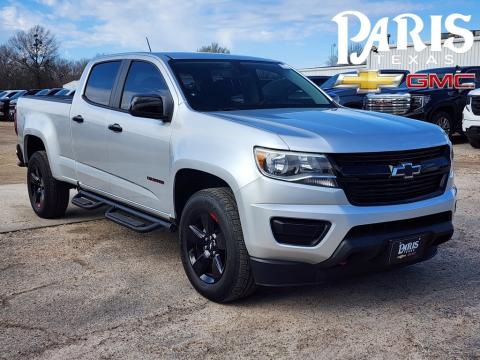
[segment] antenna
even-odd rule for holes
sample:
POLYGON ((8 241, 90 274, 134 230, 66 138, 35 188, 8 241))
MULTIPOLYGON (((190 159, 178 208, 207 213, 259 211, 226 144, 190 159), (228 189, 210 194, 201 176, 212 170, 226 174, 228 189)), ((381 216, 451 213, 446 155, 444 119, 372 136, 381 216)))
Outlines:
POLYGON ((145 39, 146 37, 146 41, 150 52, 152 52, 149 41, 148 37, 146 35, 145 39))

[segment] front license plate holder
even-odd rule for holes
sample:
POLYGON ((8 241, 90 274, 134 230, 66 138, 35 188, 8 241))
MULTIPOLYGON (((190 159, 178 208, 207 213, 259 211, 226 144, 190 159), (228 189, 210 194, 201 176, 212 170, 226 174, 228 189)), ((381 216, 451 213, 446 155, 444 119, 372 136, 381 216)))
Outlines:
POLYGON ((387 260, 388 264, 395 264, 411 262, 416 260, 423 255, 427 240, 427 234, 418 234, 402 238, 390 240, 389 243, 388 259, 387 260))

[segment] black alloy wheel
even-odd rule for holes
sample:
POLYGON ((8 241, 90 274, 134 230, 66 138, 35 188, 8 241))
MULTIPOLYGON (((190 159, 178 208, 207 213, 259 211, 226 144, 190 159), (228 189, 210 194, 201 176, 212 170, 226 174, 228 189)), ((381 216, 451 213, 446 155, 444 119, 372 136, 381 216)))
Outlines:
POLYGON ((35 208, 40 209, 44 206, 45 200, 45 185, 42 173, 38 166, 33 165, 31 170, 29 170, 28 177, 28 181, 29 191, 31 198, 32 204, 35 208))
POLYGON ((225 270, 226 259, 227 255, 224 235, 218 221, 218 217, 216 213, 212 211, 203 210, 199 210, 192 216, 189 226, 188 224, 187 245, 188 257, 195 272, 199 279, 208 284, 213 284, 219 281, 225 270))
POLYGON ((182 263, 186 274, 191 284, 200 294, 213 301, 223 303, 236 300, 247 296, 255 290, 255 284, 250 265, 250 258, 244 242, 242 228, 234 194, 228 187, 203 189, 193 194, 186 203, 181 214, 179 228, 180 246, 182 263))

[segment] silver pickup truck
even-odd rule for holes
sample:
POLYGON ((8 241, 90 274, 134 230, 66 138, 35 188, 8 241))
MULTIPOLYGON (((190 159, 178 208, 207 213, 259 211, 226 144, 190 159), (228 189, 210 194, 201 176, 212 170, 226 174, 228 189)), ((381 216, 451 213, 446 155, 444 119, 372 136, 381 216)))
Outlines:
POLYGON ((279 286, 315 283, 336 274, 368 269, 403 266, 428 259, 435 255, 438 245, 450 239, 453 233, 452 218, 455 208, 456 191, 452 166, 452 148, 447 135, 437 126, 391 115, 347 109, 336 104, 315 85, 288 66, 277 61, 241 56, 194 53, 135 53, 101 57, 87 64, 73 99, 21 97, 17 106, 18 155, 21 165, 28 166, 28 190, 33 210, 43 219, 64 216, 71 188, 77 191, 71 202, 85 209, 105 207, 107 218, 136 231, 145 232, 164 227, 179 231, 182 262, 191 284, 204 296, 218 302, 232 301, 250 294, 257 285, 279 286))

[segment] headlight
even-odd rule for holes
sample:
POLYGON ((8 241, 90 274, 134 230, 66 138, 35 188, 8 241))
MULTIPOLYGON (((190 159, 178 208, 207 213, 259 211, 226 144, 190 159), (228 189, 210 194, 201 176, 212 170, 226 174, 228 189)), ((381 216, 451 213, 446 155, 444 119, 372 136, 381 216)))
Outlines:
POLYGON ((268 177, 280 180, 318 186, 333 187, 338 187, 332 166, 325 155, 304 153, 266 149, 262 148, 255 148, 254 151, 257 165, 262 174, 268 177))
POLYGON ((412 109, 417 109, 421 108, 427 104, 430 101, 431 97, 427 95, 412 95, 411 98, 411 105, 412 109))
POLYGON ((466 105, 465 109, 469 112, 471 112, 471 107, 473 99, 474 98, 470 95, 468 95, 467 98, 466 105))

